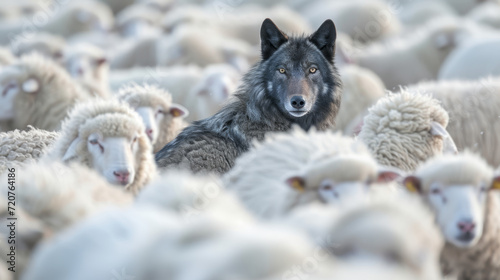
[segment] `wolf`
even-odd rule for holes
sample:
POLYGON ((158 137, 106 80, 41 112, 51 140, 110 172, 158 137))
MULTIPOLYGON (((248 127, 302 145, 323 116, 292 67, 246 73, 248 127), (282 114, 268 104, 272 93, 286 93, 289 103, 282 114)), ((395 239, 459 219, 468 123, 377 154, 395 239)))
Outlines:
POLYGON ((158 168, 186 168, 195 173, 208 173, 223 174, 231 169, 237 157, 249 150, 253 141, 262 141, 267 132, 287 131, 294 125, 298 125, 305 130, 315 127, 319 130, 326 130, 332 128, 341 102, 341 80, 334 64, 336 31, 333 21, 327 20, 310 36, 290 37, 283 32, 269 19, 265 19, 260 30, 262 59, 244 76, 242 84, 237 90, 232 101, 212 117, 195 122, 180 133, 176 138, 161 149, 155 157, 158 168))

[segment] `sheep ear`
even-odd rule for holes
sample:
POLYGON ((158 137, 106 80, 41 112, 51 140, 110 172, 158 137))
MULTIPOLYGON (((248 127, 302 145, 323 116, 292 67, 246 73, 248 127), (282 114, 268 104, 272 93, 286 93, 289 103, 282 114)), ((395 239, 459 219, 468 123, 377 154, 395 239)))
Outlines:
POLYGON ((315 33, 311 35, 310 40, 322 53, 327 60, 332 64, 334 59, 335 53, 335 45, 337 34, 335 25, 332 20, 328 19, 321 25, 315 33))
POLYGON ((415 176, 409 176, 404 179, 403 184, 408 191, 414 193, 420 193, 421 191, 421 184, 420 179, 415 176))
POLYGON ((85 23, 90 20, 90 14, 86 11, 82 10, 77 13, 77 17, 78 21, 82 22, 80 23, 85 23))
POLYGON ((454 142, 453 138, 451 136, 443 126, 437 122, 433 121, 431 124, 430 134, 433 136, 438 136, 443 138, 443 153, 446 154, 457 154, 458 150, 455 143, 454 142))
POLYGON ((100 58, 96 60, 96 65, 99 66, 104 64, 107 63, 107 59, 105 58, 100 58))
POLYGON ((172 104, 169 111, 171 115, 175 118, 180 117, 185 118, 189 115, 189 111, 184 107, 178 104, 172 104))
POLYGON ((392 167, 384 166, 380 166, 379 169, 377 176, 377 183, 387 183, 398 180, 405 176, 404 172, 402 170, 392 167))
POLYGON ((273 21, 268 18, 266 18, 263 23, 261 27, 260 33, 261 41, 261 51, 263 60, 267 60, 280 46, 288 41, 288 37, 275 25, 273 21))
POLYGON ((30 78, 23 83, 22 86, 23 91, 29 93, 34 93, 38 91, 40 87, 40 85, 38 81, 34 78, 30 78))
POLYGON ((498 190, 496 191, 500 190, 500 175, 499 175, 495 177, 494 177, 491 188, 493 190, 498 190))
POLYGON ((66 162, 76 157, 77 157, 77 148, 79 144, 81 141, 80 137, 76 137, 78 138, 75 138, 66 151, 66 152, 62 158, 62 162, 66 162))
POLYGON ((298 176, 294 176, 286 180, 286 184, 292 188, 293 189, 299 192, 304 192, 305 190, 305 181, 302 177, 298 176))

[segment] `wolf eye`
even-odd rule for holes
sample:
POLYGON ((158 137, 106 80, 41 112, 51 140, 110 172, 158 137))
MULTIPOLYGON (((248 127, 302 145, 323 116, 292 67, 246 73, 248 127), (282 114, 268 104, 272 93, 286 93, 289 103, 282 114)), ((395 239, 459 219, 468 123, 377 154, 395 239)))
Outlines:
POLYGON ((282 75, 283 74, 287 71, 283 68, 280 68, 279 71, 282 75))
POLYGON ((318 68, 312 67, 309 69, 310 74, 311 73, 316 73, 317 69, 318 68))

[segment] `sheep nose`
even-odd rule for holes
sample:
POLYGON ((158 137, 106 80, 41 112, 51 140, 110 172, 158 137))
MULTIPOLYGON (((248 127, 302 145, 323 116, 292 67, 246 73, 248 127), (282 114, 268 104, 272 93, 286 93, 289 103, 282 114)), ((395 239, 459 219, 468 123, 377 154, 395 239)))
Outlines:
POLYGON ((131 172, 125 171, 114 171, 113 173, 117 180, 123 185, 127 185, 129 183, 130 173, 131 172))
POLYGON ((462 221, 457 224, 457 225, 459 229, 462 233, 472 233, 476 226, 474 222, 468 220, 466 221, 462 221))
POLYGON ((146 133, 148 137, 152 142, 153 138, 153 129, 149 128, 150 129, 146 129, 146 133))
POLYGON ((305 106, 306 102, 302 96, 298 95, 292 97, 290 102, 291 102, 292 107, 296 109, 301 109, 305 106))

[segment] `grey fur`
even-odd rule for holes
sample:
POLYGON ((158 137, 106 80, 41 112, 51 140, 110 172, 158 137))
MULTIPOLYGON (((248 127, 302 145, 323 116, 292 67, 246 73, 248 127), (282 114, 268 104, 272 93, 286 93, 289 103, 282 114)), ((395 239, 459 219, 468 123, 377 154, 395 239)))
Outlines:
MULTIPOLYGON (((282 45, 276 47, 271 56, 259 62, 244 76, 242 84, 236 93, 233 101, 212 117, 194 123, 188 127, 174 140, 168 144, 156 154, 156 162, 160 168, 174 167, 187 168, 195 172, 204 172, 225 173, 232 167, 236 158, 243 153, 247 151, 254 140, 262 141, 266 132, 286 131, 290 129, 294 123, 306 130, 314 126, 319 130, 326 130, 332 128, 340 105, 341 93, 341 85, 339 76, 333 62, 334 44, 331 49, 330 57, 325 57, 324 52, 329 51, 319 47, 312 41, 316 33, 308 37, 286 38, 282 45), (289 94, 288 90, 311 96, 313 103, 311 110, 305 115, 301 117, 294 117, 287 113, 281 103, 289 94), (295 70, 311 63, 318 68, 318 74, 312 78, 302 76, 295 70), (276 73, 276 65, 284 65, 289 66, 291 78, 285 79, 276 73), (309 92, 300 92, 306 88, 309 92), (279 89, 282 94, 278 96, 279 89)), ((334 29, 333 22, 327 20, 317 32, 321 30, 325 31, 325 27, 334 29)), ((263 24, 270 24, 267 20, 263 24)))

